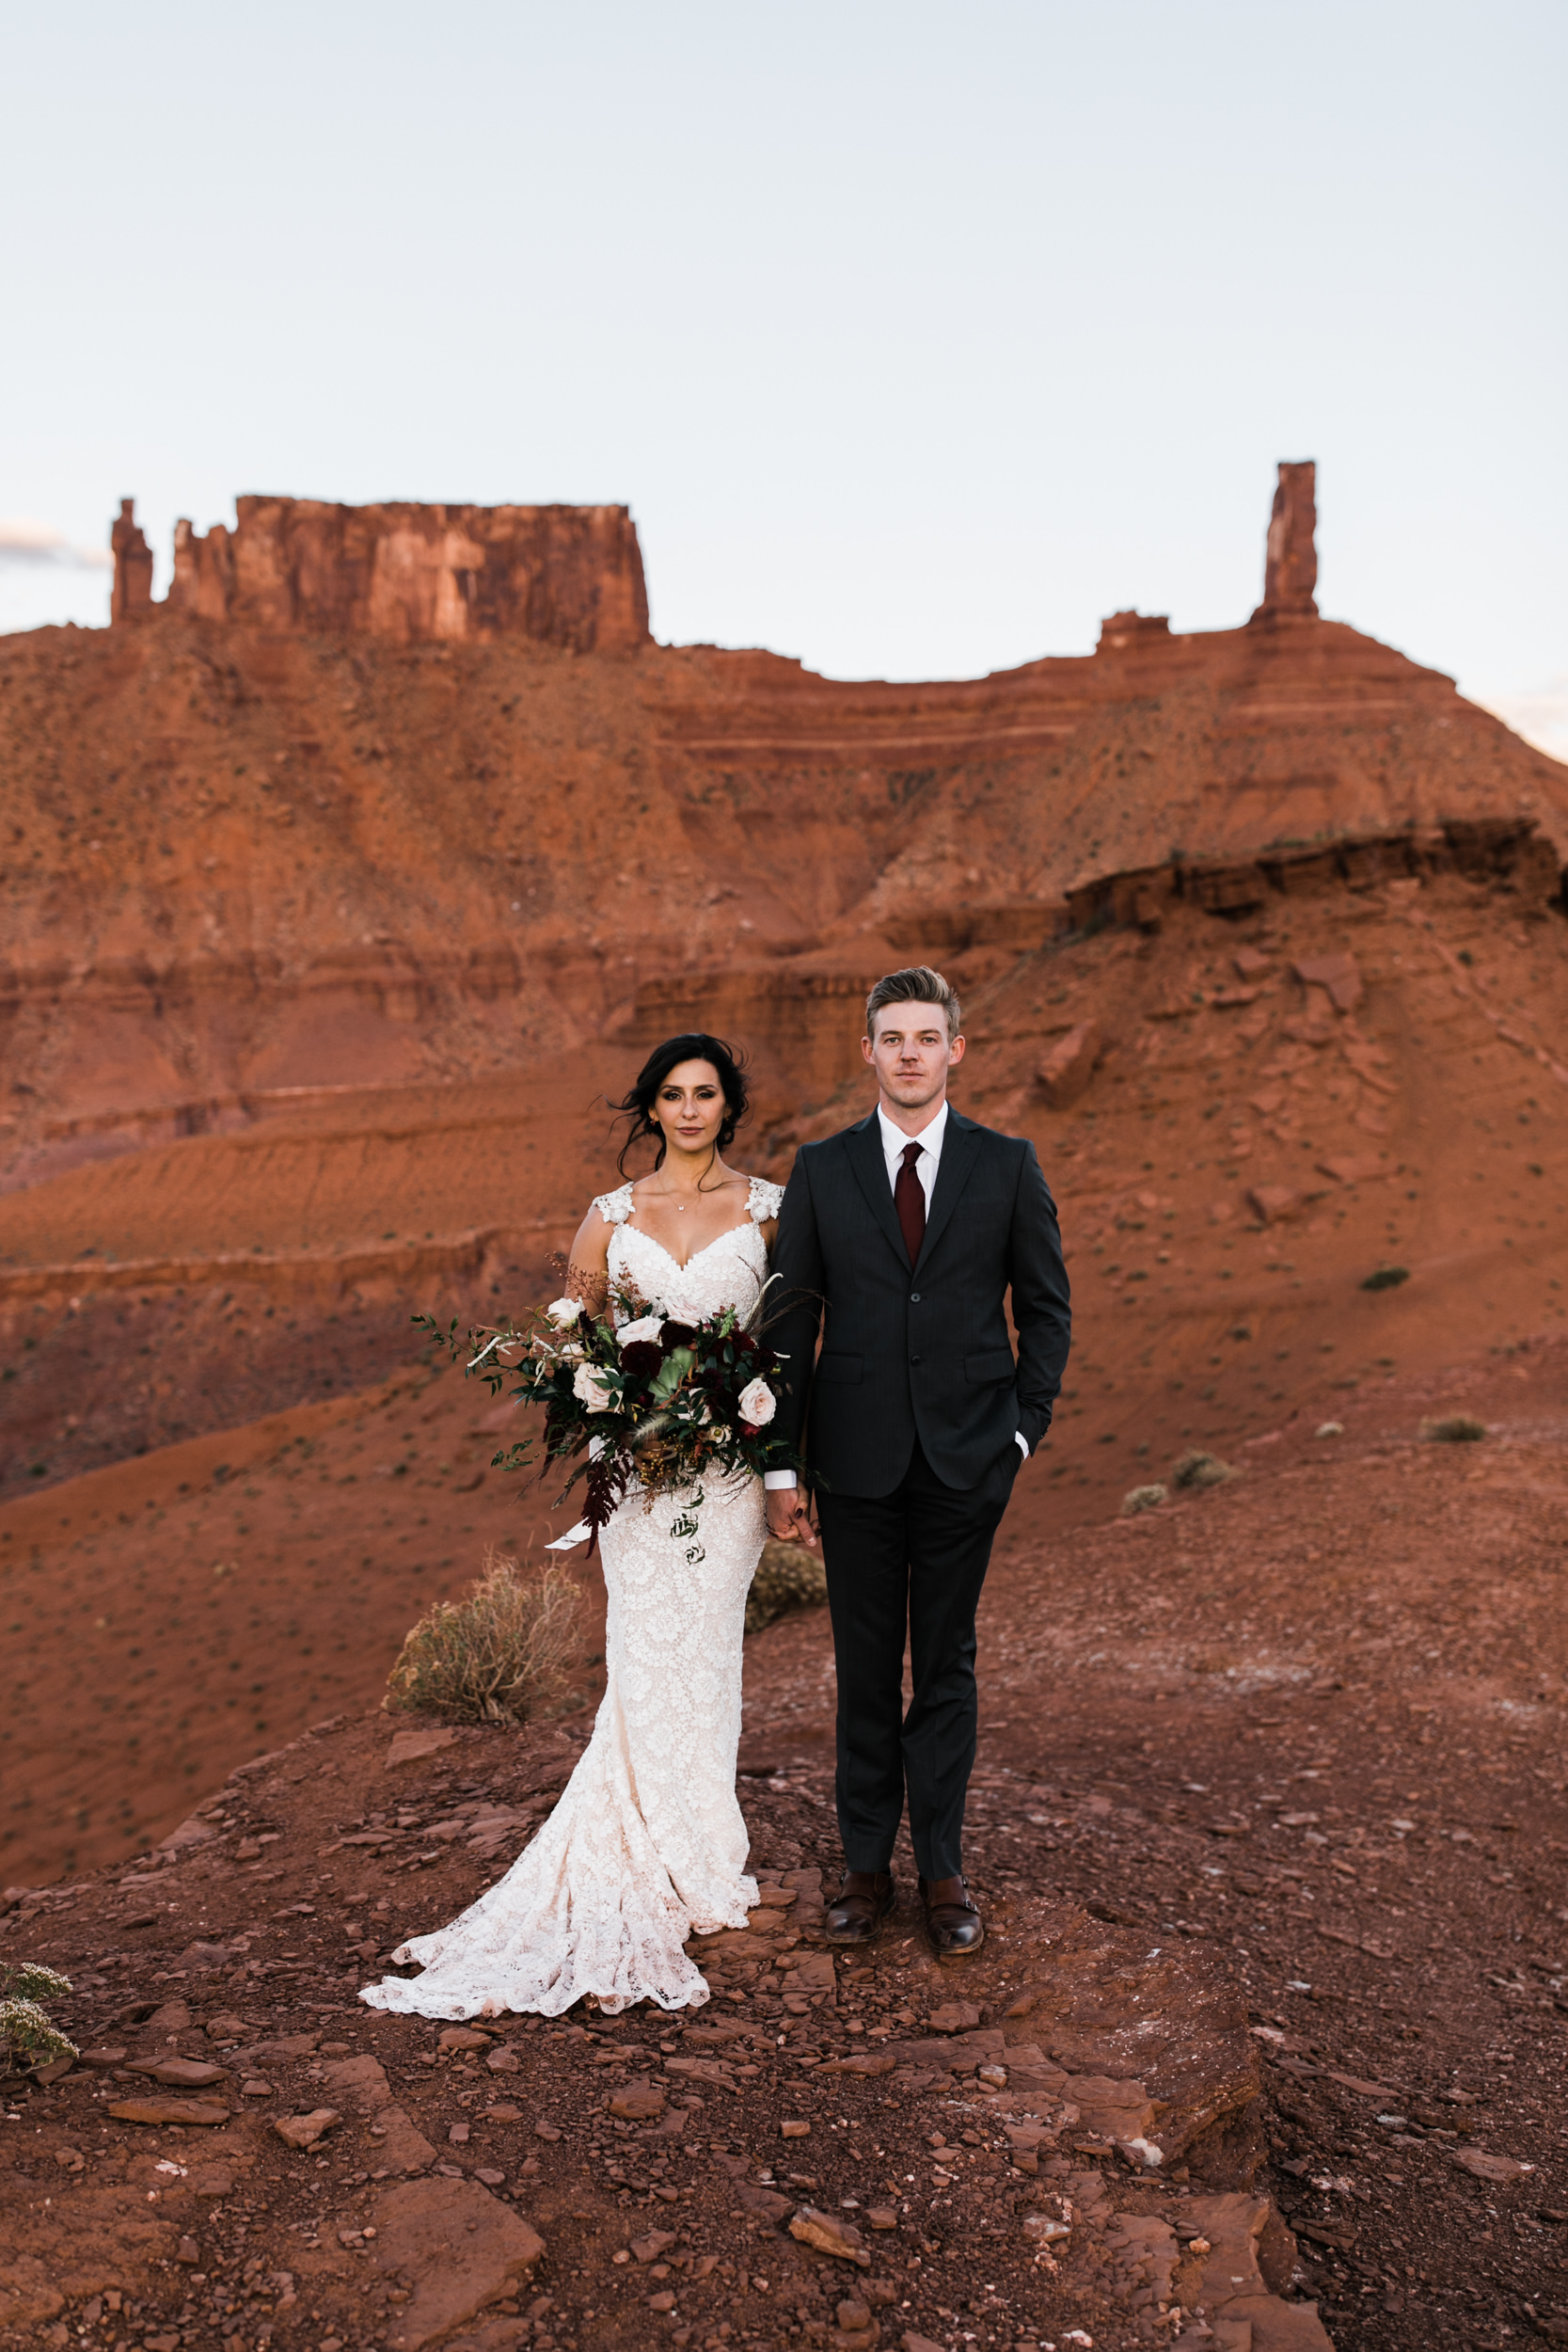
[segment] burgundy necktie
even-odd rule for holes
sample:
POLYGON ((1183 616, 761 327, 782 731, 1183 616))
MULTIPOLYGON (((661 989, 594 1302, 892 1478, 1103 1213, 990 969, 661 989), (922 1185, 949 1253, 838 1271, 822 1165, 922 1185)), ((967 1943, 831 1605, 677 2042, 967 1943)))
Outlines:
POLYGON ((925 1190, 915 1166, 923 1148, 917 1140, 905 1145, 895 1185, 895 1205, 911 1268, 917 1263, 925 1233, 927 1214, 925 1190))

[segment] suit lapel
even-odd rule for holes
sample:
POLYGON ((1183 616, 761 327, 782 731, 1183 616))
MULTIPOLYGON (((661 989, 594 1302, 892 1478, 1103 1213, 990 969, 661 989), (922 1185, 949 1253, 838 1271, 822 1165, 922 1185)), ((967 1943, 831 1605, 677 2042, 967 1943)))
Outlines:
POLYGON ((901 1263, 908 1268, 908 1256, 894 1203, 892 1187, 889 1183, 877 1114, 874 1110, 869 1119, 848 1132, 847 1150, 854 1174, 875 1219, 897 1253, 901 1263))
POLYGON ((949 1220, 979 1154, 982 1130, 949 1106, 946 1131, 919 1261, 921 1267, 927 1263, 949 1220))

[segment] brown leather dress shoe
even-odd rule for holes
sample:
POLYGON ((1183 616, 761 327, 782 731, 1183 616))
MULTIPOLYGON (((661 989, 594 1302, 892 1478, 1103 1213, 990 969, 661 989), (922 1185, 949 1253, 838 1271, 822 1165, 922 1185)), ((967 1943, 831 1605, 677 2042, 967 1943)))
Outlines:
POLYGON ((939 1958, 965 1957, 978 1950, 985 1941, 985 1926, 980 1913, 969 1896, 967 1885, 961 1875, 932 1882, 919 1880, 919 1889, 930 1945, 939 1958))
POLYGON ((823 1929, 830 1944, 863 1945, 872 1941, 882 1919, 892 1911, 895 1899, 891 1872, 876 1873, 846 1870, 838 1895, 826 1907, 823 1929))

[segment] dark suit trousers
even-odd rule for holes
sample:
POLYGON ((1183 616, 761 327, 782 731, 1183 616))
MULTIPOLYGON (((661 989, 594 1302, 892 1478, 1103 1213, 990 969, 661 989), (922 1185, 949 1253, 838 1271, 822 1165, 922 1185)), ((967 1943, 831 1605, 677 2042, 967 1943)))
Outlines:
POLYGON ((816 1491, 838 1677, 836 1808, 847 1868, 875 1872, 888 1867, 908 1791, 910 1827, 918 1870, 929 1881, 959 1873, 965 1797, 976 1749, 975 1615, 996 1529, 1004 1514, 1022 1454, 1015 1443, 977 1488, 955 1489, 936 1478, 918 1443, 901 1484, 885 1497, 870 1499, 816 1491), (913 1691, 907 1715, 902 1708, 902 1678, 907 1632, 913 1691))

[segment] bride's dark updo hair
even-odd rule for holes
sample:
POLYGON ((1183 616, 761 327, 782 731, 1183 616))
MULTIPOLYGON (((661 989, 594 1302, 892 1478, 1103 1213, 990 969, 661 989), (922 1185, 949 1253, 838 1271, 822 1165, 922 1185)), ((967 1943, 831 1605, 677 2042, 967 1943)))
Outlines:
POLYGON ((747 1114, 749 1100, 742 1064, 726 1042, 705 1033, 687 1033, 665 1040, 648 1057, 628 1093, 615 1108, 630 1124, 616 1165, 624 1178, 626 1157, 635 1143, 646 1136, 658 1138, 654 1168, 661 1167, 667 1150, 663 1134, 652 1114, 658 1093, 671 1072, 685 1061, 707 1061, 715 1070, 727 1105, 716 1144, 720 1153, 727 1149, 747 1114))

